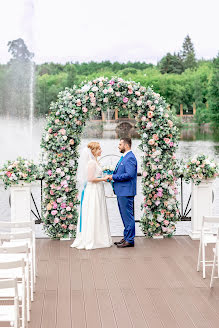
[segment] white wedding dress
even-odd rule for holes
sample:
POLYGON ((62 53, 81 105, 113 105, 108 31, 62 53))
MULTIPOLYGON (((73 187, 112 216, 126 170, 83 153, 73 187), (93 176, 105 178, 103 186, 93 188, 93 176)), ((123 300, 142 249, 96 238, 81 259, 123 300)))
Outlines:
POLYGON ((77 225, 77 231, 76 238, 71 247, 75 247, 78 249, 87 249, 85 250, 100 248, 110 247, 112 244, 112 240, 110 231, 108 215, 105 197, 105 192, 103 182, 91 182, 92 179, 102 176, 102 170, 98 163, 97 163, 95 159, 90 159, 88 163, 87 170, 87 184, 84 193, 84 197, 82 206, 81 225, 81 233, 80 230, 80 217, 77 225))

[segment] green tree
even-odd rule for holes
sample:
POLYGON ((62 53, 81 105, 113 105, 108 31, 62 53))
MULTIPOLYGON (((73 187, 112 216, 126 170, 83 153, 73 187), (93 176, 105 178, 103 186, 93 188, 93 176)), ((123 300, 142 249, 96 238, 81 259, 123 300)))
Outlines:
POLYGON ((196 68, 197 64, 196 62, 195 53, 194 47, 190 37, 187 35, 184 40, 182 47, 181 57, 183 61, 184 67, 185 69, 189 68, 191 69, 196 68))
POLYGON ((208 100, 209 98, 209 106, 211 113, 211 118, 213 122, 213 124, 217 129, 219 126, 219 52, 218 55, 213 61, 213 72, 209 87, 208 100))
POLYGON ((3 112, 9 115, 19 117, 28 117, 30 112, 30 103, 31 99, 30 94, 32 91, 32 86, 34 82, 34 70, 35 66, 32 60, 34 54, 29 51, 26 45, 23 40, 19 38, 19 39, 8 42, 8 50, 12 57, 7 65, 4 83, 3 86, 3 112))
POLYGON ((31 60, 34 56, 34 54, 28 50, 28 49, 23 39, 20 38, 12 41, 9 41, 7 45, 8 45, 8 52, 11 53, 12 57, 12 60, 20 61, 25 62, 31 61, 31 60))
POLYGON ((170 53, 167 53, 167 55, 161 59, 161 60, 158 66, 162 74, 168 73, 172 73, 181 74, 184 70, 183 62, 179 54, 175 54, 175 52, 172 56, 170 53))

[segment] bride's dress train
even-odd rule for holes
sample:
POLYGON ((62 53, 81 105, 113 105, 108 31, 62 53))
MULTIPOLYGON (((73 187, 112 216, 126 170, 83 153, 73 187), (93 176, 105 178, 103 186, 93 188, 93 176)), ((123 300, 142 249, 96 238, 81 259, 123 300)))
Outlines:
POLYGON ((105 192, 103 182, 89 182, 92 178, 96 178, 102 176, 102 172, 101 168, 95 160, 91 159, 88 164, 88 181, 84 192, 84 196, 82 208, 82 213, 81 232, 80 229, 80 217, 77 225, 77 233, 76 238, 71 247, 75 247, 78 249, 92 249, 110 247, 112 244, 112 240, 110 231, 108 215, 105 197, 105 192))

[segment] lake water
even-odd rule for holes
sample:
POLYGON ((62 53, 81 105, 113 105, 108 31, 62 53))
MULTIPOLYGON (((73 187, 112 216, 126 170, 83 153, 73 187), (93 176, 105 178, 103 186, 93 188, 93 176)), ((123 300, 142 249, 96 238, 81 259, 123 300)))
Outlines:
MULTIPOLYGON (((0 118, 0 165, 10 159, 12 160, 19 156, 34 159, 37 163, 40 158, 40 142, 45 123, 45 119, 35 120, 34 122, 32 138, 30 138, 30 128, 27 120, 23 120, 0 118)), ((183 130, 182 134, 184 138, 191 140, 180 140, 176 156, 180 159, 187 159, 195 154, 203 153, 212 157, 219 162, 219 140, 215 140, 212 136, 206 134, 202 134, 189 131, 183 130)), ((120 155, 118 148, 118 139, 103 139, 87 138, 82 140, 80 148, 85 147, 88 142, 92 140, 99 141, 103 151, 101 156, 112 155, 101 159, 102 163, 107 162, 112 159, 115 163, 120 155)), ((121 236, 123 229, 121 219, 119 215, 116 198, 107 198, 107 202, 110 220, 111 232, 113 236, 121 236)), ((0 184, 0 216, 1 220, 10 220, 10 209, 8 200, 9 196, 9 192, 4 190, 3 186, 0 184)), ((137 189, 138 193, 135 199, 135 216, 138 221, 141 215, 140 205, 142 201, 141 186, 141 179, 139 176, 137 189)), ((214 194, 213 215, 219 214, 219 178, 214 184, 214 194)), ((191 224, 190 222, 178 222, 176 234, 187 234, 191 224)), ((139 139, 133 139, 133 144, 132 149, 135 154, 138 161, 139 171, 140 173, 141 152, 138 148, 140 141, 139 139)), ((39 209, 40 207, 40 200, 39 185, 37 182, 33 189, 33 194, 39 209)), ((190 194, 190 185, 184 184, 184 209, 190 194)), ((136 223, 137 236, 142 234, 136 223)), ((43 236, 40 225, 38 228, 38 235, 43 236)), ((108 196, 112 193, 108 188, 106 192, 108 196)))

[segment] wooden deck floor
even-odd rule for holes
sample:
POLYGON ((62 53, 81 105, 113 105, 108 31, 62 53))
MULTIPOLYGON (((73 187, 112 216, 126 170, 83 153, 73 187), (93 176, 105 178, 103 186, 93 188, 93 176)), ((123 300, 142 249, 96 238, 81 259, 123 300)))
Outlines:
MULTIPOLYGON (((196 272, 196 266, 198 242, 186 237, 177 236, 171 239, 157 240, 146 239, 141 237, 136 238, 136 248, 120 249, 113 246, 109 249, 103 249, 87 251, 72 249, 69 246, 71 242, 63 241, 53 241, 46 239, 37 239, 38 271, 35 299, 32 304, 30 328, 97 328, 101 327, 108 328, 129 328, 133 327, 140 328, 157 328, 166 327, 170 328, 187 327, 208 328, 219 327, 219 279, 215 281, 215 287, 211 291, 209 287, 210 267, 207 271, 207 279, 202 279, 201 273, 196 272)), ((208 254, 212 257, 212 252, 209 248, 208 254)))

